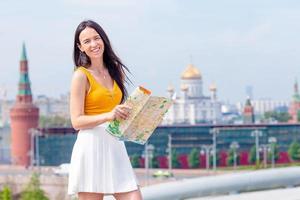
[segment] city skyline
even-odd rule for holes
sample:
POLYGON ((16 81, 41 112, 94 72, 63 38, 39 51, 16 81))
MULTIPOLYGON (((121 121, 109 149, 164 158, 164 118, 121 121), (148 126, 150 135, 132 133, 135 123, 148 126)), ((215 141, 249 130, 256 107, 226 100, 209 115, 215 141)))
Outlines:
POLYGON ((115 0, 107 1, 58 0, 44 3, 32 1, 21 2, 15 1, 1 1, 0 5, 3 9, 0 14, 0 23, 2 28, 0 32, 1 43, 0 54, 2 58, 0 81, 0 87, 4 87, 8 90, 7 94, 9 99, 14 99, 17 93, 17 87, 19 76, 19 63, 22 45, 25 40, 29 64, 29 71, 33 96, 44 94, 51 97, 57 97, 68 92, 73 69, 72 56, 72 46, 74 31, 79 22, 85 19, 92 19, 100 23, 107 33, 116 52, 130 69, 133 75, 131 79, 135 85, 142 85, 148 88, 158 95, 166 95, 166 90, 169 84, 173 85, 178 94, 180 89, 180 77, 186 66, 192 62, 202 73, 205 95, 209 94, 208 86, 214 82, 218 89, 218 98, 223 101, 231 100, 229 102, 245 101, 246 97, 245 87, 251 85, 254 99, 268 98, 282 100, 290 100, 293 93, 293 85, 300 72, 298 65, 300 60, 297 56, 300 52, 300 41, 297 36, 300 31, 300 26, 298 22, 300 18, 300 4, 296 1, 246 1, 242 2, 231 0, 225 2, 215 1, 207 1, 201 2, 190 0, 183 3, 177 0, 159 1, 144 1, 130 0, 119 2, 115 0))

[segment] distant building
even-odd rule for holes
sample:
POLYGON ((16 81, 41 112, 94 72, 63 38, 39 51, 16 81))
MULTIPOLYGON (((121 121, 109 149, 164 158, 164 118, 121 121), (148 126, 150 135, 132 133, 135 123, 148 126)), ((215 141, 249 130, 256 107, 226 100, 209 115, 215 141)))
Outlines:
POLYGON ((243 123, 246 124, 251 124, 255 123, 254 109, 252 105, 251 104, 250 98, 249 97, 246 101, 246 103, 244 107, 243 116, 243 123))
POLYGON ((4 127, 0 127, 0 161, 1 164, 7 164, 11 163, 11 154, 10 150, 11 142, 11 130, 9 126, 2 126, 4 127))
POLYGON ((296 123, 300 120, 298 118, 298 114, 300 111, 300 97, 298 89, 298 85, 297 81, 295 81, 294 88, 294 92, 291 103, 290 104, 289 109, 289 113, 291 117, 291 120, 290 118, 289 123, 296 123))
MULTIPOLYGON (((290 103, 289 101, 279 100, 264 99, 261 99, 257 100, 251 100, 250 102, 254 109, 255 115, 264 115, 265 112, 276 111, 284 111, 288 108, 290 103)), ((242 111, 244 106, 245 105, 239 102, 237 105, 237 106, 242 113, 242 111)))
POLYGON ((40 116, 60 116, 66 118, 70 118, 69 115, 69 94, 64 94, 66 95, 61 95, 60 98, 54 98, 48 97, 45 95, 39 95, 34 102, 34 103, 40 110, 40 116))
MULTIPOLYGON (((69 94, 66 94, 62 95, 58 98, 49 97, 45 95, 39 95, 33 100, 33 104, 39 108, 39 115, 41 116, 45 116, 49 117, 58 116, 68 119, 70 118, 69 113, 69 94)), ((15 104, 15 100, 12 100, 0 99, 0 127, 10 126, 10 121, 9 114, 10 110, 13 106, 15 104)))
MULTIPOLYGON (((171 138, 172 149, 178 153, 178 159, 182 168, 188 168, 188 155, 194 147, 200 152, 204 145, 212 145, 213 141, 212 130, 218 130, 216 146, 218 157, 217 166, 227 166, 226 160, 231 142, 238 142, 240 147, 237 154, 240 156, 240 165, 249 165, 249 155, 250 150, 255 144, 255 137, 252 136, 253 131, 261 130, 262 134, 259 138, 259 144, 268 144, 269 138, 274 136, 277 140, 277 144, 279 148, 279 158, 276 163, 286 163, 290 162, 287 151, 291 143, 296 140, 300 141, 300 123, 295 124, 251 124, 227 125, 219 124, 215 125, 209 124, 160 126, 156 128, 154 133, 147 143, 153 145, 158 161, 166 161, 161 167, 167 168, 167 152, 169 142, 171 138), (166 160, 161 160, 163 156, 166 160)), ((69 162, 73 146, 76 140, 77 135, 74 129, 70 128, 50 128, 39 130, 43 134, 38 136, 39 150, 39 163, 46 166, 57 165, 69 162)), ((129 156, 138 155, 143 159, 145 146, 131 142, 125 142, 129 156)), ((205 160, 199 163, 203 167, 205 167, 205 160)))
POLYGON ((263 115, 266 112, 274 111, 286 108, 289 106, 289 101, 277 100, 254 100, 250 102, 253 106, 255 111, 255 114, 263 115))
POLYGON ((217 88, 213 83, 210 87, 211 96, 205 96, 203 93, 203 89, 202 76, 199 70, 194 66, 190 63, 184 71, 181 76, 180 96, 176 97, 176 93, 174 90, 173 86, 169 86, 167 90, 170 98, 174 98, 174 103, 169 110, 164 119, 163 124, 190 124, 211 123, 215 123, 221 121, 221 103, 217 99, 217 88))
POLYGON ((9 164, 11 161, 10 151, 11 141, 11 130, 9 125, 10 123, 9 113, 9 109, 13 106, 14 102, 15 101, 7 100, 6 99, 6 92, 4 92, 1 97, 2 97, 0 101, 0 163, 3 164, 9 164))
POLYGON ((232 104, 224 102, 223 101, 221 109, 222 111, 222 124, 241 124, 243 123, 242 119, 242 115, 239 111, 236 105, 232 104))
POLYGON ((6 98, 4 98, 0 100, 0 127, 4 127, 9 126, 10 122, 9 113, 10 108, 14 105, 15 101, 10 100, 6 100, 6 98))

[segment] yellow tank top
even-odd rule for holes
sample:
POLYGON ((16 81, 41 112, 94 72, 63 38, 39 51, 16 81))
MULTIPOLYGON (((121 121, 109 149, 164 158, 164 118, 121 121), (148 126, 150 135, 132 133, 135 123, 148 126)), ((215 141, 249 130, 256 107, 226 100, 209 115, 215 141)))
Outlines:
POLYGON ((94 115, 109 112, 117 105, 120 104, 122 97, 122 92, 119 87, 116 81, 114 79, 113 82, 113 88, 111 91, 96 81, 96 80, 93 76, 86 68, 82 67, 79 67, 76 69, 82 71, 86 75, 90 85, 90 89, 86 95, 85 98, 84 107, 84 111, 86 115, 94 115))

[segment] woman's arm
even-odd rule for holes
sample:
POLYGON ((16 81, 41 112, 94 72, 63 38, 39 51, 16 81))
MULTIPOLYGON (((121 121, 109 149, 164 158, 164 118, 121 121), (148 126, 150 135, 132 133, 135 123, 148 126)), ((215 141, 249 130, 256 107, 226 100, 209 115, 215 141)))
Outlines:
POLYGON ((79 70, 74 72, 72 79, 70 95, 70 108, 71 122, 74 129, 78 130, 82 129, 91 128, 103 123, 110 121, 116 118, 126 119, 129 114, 129 110, 127 106, 123 105, 118 105, 110 112, 105 113, 97 115, 84 115, 84 104, 86 92, 86 88, 89 88, 89 84, 87 78, 85 74, 79 70))

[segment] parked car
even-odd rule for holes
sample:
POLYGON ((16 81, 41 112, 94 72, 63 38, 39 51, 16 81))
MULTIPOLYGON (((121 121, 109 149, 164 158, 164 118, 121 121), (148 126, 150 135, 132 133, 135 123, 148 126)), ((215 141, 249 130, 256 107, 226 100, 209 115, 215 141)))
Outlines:
POLYGON ((154 177, 163 177, 168 178, 169 177, 173 177, 173 174, 172 173, 168 171, 159 170, 155 172, 151 175, 154 177))
POLYGON ((59 175, 68 175, 69 171, 69 168, 70 164, 68 163, 64 163, 58 166, 58 167, 53 169, 54 174, 59 175))

